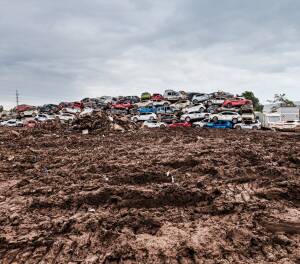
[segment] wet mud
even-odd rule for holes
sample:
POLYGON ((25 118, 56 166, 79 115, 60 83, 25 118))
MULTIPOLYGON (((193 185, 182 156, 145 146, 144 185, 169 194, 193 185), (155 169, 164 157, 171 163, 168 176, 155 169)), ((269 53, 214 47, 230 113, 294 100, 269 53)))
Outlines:
POLYGON ((101 131, 96 134, 83 135, 71 131, 19 130, 0 129, 0 263, 183 263, 300 263, 300 134, 259 131, 251 132, 196 129, 166 129, 117 132, 101 131))

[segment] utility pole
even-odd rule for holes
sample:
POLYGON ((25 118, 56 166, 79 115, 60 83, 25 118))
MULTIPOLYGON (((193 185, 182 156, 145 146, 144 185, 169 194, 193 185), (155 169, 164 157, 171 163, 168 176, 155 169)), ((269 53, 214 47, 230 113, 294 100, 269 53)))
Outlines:
POLYGON ((16 101, 17 107, 19 104, 19 93, 17 89, 16 91, 16 101))

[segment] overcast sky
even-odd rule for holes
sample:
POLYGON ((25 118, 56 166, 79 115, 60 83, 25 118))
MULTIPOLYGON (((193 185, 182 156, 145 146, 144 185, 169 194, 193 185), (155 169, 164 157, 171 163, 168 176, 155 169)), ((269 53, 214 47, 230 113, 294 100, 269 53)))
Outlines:
POLYGON ((38 104, 73 100, 104 95, 128 95, 139 94, 144 91, 161 92, 167 89, 210 92, 221 90, 237 93, 250 89, 264 102, 276 93, 286 93, 290 99, 300 100, 300 0, 108 0, 0 0, 0 104, 11 107, 15 102, 15 89, 19 90, 21 103, 38 104))

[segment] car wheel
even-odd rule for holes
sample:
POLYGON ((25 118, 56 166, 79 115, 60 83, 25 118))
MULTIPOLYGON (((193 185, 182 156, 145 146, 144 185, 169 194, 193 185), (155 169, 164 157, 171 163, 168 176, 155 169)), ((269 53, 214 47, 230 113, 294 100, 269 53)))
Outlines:
POLYGON ((191 120, 191 118, 190 117, 186 117, 185 120, 186 122, 190 122, 191 120))
POLYGON ((160 128, 166 128, 166 125, 162 124, 161 123, 160 128))
POLYGON ((213 121, 216 122, 218 121, 218 117, 214 116, 216 117, 213 117, 213 121))
POLYGON ((138 122, 138 118, 135 117, 133 120, 135 123, 138 122))
POLYGON ((152 115, 149 119, 151 120, 149 121, 153 121, 154 119, 154 117, 152 115))
POLYGON ((252 128, 253 130, 257 130, 259 128, 257 126, 253 126, 252 128))
POLYGON ((202 106, 199 110, 200 113, 203 113, 205 110, 202 106))
POLYGON ((191 102, 195 105, 199 104, 198 103, 198 100, 194 100, 191 102))
POLYGON ((238 119, 237 118, 233 118, 232 120, 233 124, 237 124, 238 123, 238 119))
POLYGON ((238 130, 241 130, 242 129, 241 126, 238 125, 234 127, 238 130))
POLYGON ((209 117, 208 113, 207 115, 206 113, 204 116, 204 119, 208 119, 209 117))
POLYGON ((212 101, 207 101, 207 105, 210 106, 212 105, 212 101))
POLYGON ((234 106, 230 103, 228 103, 227 106, 227 108, 232 108, 234 106))
POLYGON ((194 126, 197 128, 201 128, 201 126, 199 125, 194 126))
POLYGON ((162 105, 164 106, 168 106, 169 104, 170 103, 166 102, 162 105))

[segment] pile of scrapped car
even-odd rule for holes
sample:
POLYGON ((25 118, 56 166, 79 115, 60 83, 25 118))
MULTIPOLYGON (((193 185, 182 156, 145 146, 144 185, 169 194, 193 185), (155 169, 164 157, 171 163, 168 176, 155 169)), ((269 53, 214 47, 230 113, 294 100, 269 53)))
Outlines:
POLYGON ((102 115, 92 113, 100 111, 111 117, 122 116, 134 123, 142 123, 142 127, 154 128, 157 127, 194 127, 244 129, 261 129, 261 124, 255 116, 253 109, 252 101, 229 93, 220 91, 209 94, 203 93, 189 93, 181 91, 177 92, 173 90, 167 90, 162 94, 157 93, 151 94, 147 92, 142 93, 140 97, 136 96, 122 96, 116 97, 108 96, 104 96, 97 98, 85 98, 78 102, 62 102, 58 105, 50 104, 39 107, 24 105, 20 105, 14 109, 6 116, 6 120, 2 120, 1 125, 6 126, 17 126, 34 127, 45 122, 59 122, 73 126, 84 127, 84 119, 88 119, 92 115, 96 118, 102 115))

